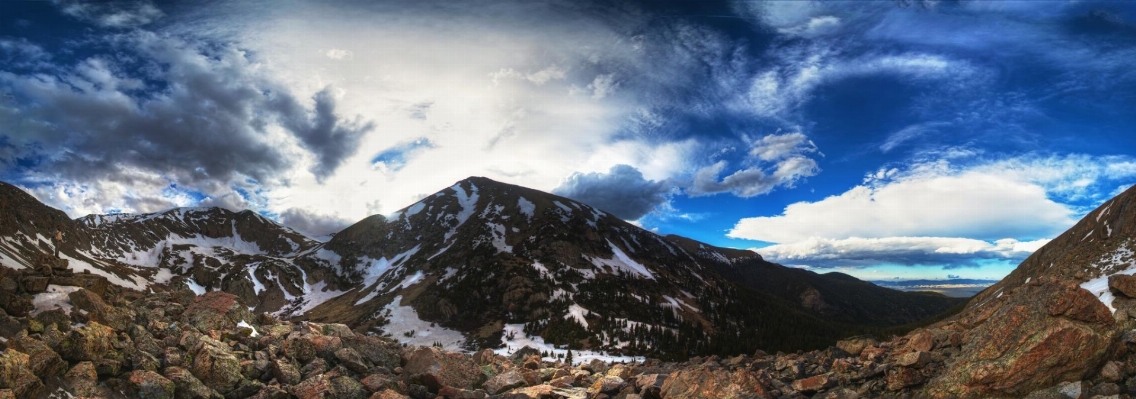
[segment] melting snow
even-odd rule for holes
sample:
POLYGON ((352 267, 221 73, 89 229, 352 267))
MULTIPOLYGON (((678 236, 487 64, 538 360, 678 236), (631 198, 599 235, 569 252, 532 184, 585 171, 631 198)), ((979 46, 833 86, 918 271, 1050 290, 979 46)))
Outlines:
POLYGON ((492 235, 492 245, 497 249, 498 253, 507 252, 512 254, 513 247, 506 244, 505 234, 506 236, 506 229, 504 225, 495 223, 487 223, 488 226, 492 235))
POLYGON ((402 299, 401 295, 394 298, 392 302, 383 309, 390 312, 389 322, 386 326, 382 327, 383 331, 389 334, 400 343, 424 346, 429 346, 439 341, 445 349, 461 351, 466 339, 460 332, 448 329, 420 319, 412 307, 399 305, 402 299))
POLYGON ((589 258, 594 265, 598 267, 606 266, 640 275, 648 279, 655 279, 652 273, 643 265, 632 259, 609 240, 608 243, 614 255, 613 259, 589 258))
MULTIPOLYGON (((507 356, 526 346, 533 348, 543 353, 547 352, 551 355, 542 359, 552 362, 559 360, 563 361, 567 354, 568 349, 557 348, 553 345, 546 343, 541 336, 528 336, 523 330, 523 324, 506 324, 503 332, 502 341, 505 347, 493 350, 498 355, 507 356)), ((646 361, 644 357, 606 355, 599 352, 584 350, 573 350, 573 364, 587 363, 594 359, 598 359, 605 362, 612 363, 621 362, 625 363, 646 361)))
POLYGON ((130 282, 114 274, 95 267, 84 261, 73 258, 65 254, 61 253, 61 258, 69 260, 69 267, 73 272, 80 273, 88 271, 92 274, 96 274, 105 277, 110 283, 124 287, 142 291, 149 285, 146 280, 136 276, 132 276, 130 282))
POLYGON ((445 236, 445 240, 449 240, 452 235, 456 233, 458 227, 465 223, 468 219, 475 211, 476 205, 479 198, 478 188, 470 182, 471 190, 470 194, 466 192, 459 183, 451 187, 455 192, 457 200, 462 209, 455 217, 458 222, 445 236))
POLYGON ((406 278, 398 285, 401 289, 405 289, 414 284, 420 281, 424 276, 423 271, 416 271, 414 274, 406 278))
POLYGON ((47 286, 47 291, 34 296, 32 301, 34 308, 30 315, 34 316, 46 311, 59 308, 70 314, 72 307, 68 297, 69 293, 78 291, 81 287, 67 286, 61 286, 52 284, 47 286))
POLYGON ((564 317, 565 319, 572 318, 576 320, 580 324, 584 327, 587 328, 589 325, 585 317, 585 313, 590 313, 588 310, 582 307, 577 304, 572 304, 569 308, 568 314, 564 317))
POLYGON ((192 278, 189 278, 184 281, 190 290, 191 289, 196 295, 201 295, 206 292, 206 288, 198 283, 192 278))
POLYGON ((518 206, 523 214, 526 215, 527 219, 531 220, 535 213, 535 204, 531 202, 523 197, 518 197, 518 206))
POLYGON ((554 201, 554 204, 558 207, 564 211, 569 215, 573 214, 573 209, 563 204, 558 201, 554 201))
POLYGON ((256 337, 260 335, 259 334, 255 328, 250 324, 246 321, 243 320, 237 324, 237 327, 241 327, 250 329, 253 332, 249 335, 252 337, 256 337))
POLYGON ((425 202, 418 202, 411 206, 405 211, 404 215, 408 220, 412 216, 422 211, 425 207, 425 202))
POLYGON ((1105 305, 1112 311, 1116 310, 1112 305, 1113 300, 1115 299, 1108 286, 1108 278, 1112 275, 1120 274, 1131 275, 1136 274, 1136 263, 1133 259, 1134 252, 1127 247, 1128 243, 1127 241, 1112 253, 1104 255, 1098 262, 1093 265, 1097 270, 1103 272, 1100 276, 1081 284, 1081 287, 1091 292, 1105 305), (1116 269, 1119 265, 1124 267, 1124 269, 1110 274, 1108 272, 1116 269))
POLYGON ((255 276, 254 272, 254 268, 250 266, 247 270, 248 276, 249 274, 250 279, 254 286, 254 292, 258 295, 266 289, 262 282, 255 276))

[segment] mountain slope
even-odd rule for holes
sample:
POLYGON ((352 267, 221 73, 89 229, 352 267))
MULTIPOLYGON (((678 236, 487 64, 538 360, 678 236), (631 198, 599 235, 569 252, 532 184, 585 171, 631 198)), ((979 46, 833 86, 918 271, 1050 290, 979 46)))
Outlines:
POLYGON ((959 301, 935 295, 899 293, 856 280, 846 281, 766 263, 754 252, 717 248, 680 237, 660 237, 582 203, 538 191, 479 178, 470 177, 389 217, 373 216, 347 228, 317 250, 297 259, 296 263, 327 267, 358 288, 338 287, 347 293, 311 310, 306 317, 319 321, 344 323, 377 332, 387 332, 406 342, 430 344, 441 329, 411 331, 386 324, 393 318, 404 320, 403 313, 467 335, 466 347, 492 347, 539 335, 546 343, 607 352, 683 357, 693 353, 725 353, 765 348, 772 350, 822 346, 845 334, 868 331, 874 326, 904 324, 945 311, 959 301), (888 295, 873 305, 859 305, 855 301, 875 295, 888 295), (827 304, 821 312, 808 306, 810 299, 827 304), (748 276, 748 284, 734 284, 738 275, 748 276))
POLYGON ((821 275, 765 262, 753 252, 714 247, 678 236, 661 237, 585 204, 531 189, 475 177, 461 181, 390 216, 370 216, 321 243, 250 211, 234 212, 217 208, 187 208, 142 215, 93 215, 71 221, 15 187, 4 185, 3 205, 19 216, 0 225, 13 232, 0 238, 0 263, 16 268, 34 266, 51 248, 45 241, 54 224, 65 224, 64 255, 73 270, 99 274, 126 290, 222 290, 236 295, 250 309, 302 320, 345 323, 358 331, 390 335, 404 342, 458 348, 497 348, 504 353, 527 344, 561 355, 570 347, 580 356, 627 355, 685 358, 693 354, 731 353, 823 347, 844 336, 912 322, 938 313, 958 302, 937 296, 894 292, 845 276, 821 275))

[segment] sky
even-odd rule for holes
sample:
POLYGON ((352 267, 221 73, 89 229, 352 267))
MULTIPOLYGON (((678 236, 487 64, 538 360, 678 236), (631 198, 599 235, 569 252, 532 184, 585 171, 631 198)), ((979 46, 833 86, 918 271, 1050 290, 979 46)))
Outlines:
POLYGON ((1136 179, 1136 3, 1061 1, 540 1, 202 1, 182 2, 57 0, 0 2, 0 177, 75 218, 89 214, 154 212, 185 205, 251 209, 313 236, 329 234, 373 214, 390 214, 471 175, 570 196, 660 234, 678 234, 719 246, 754 249, 770 261, 820 272, 838 271, 865 279, 1001 278, 1027 256, 1136 179))

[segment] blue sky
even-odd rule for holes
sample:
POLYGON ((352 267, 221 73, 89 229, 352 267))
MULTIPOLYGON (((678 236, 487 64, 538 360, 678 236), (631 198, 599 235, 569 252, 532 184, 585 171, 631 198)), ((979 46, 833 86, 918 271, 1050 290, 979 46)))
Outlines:
POLYGON ((301 1, 179 2, 63 0, 4 2, 0 18, 0 176, 75 217, 92 213, 157 211, 177 206, 216 206, 255 210, 314 235, 335 231, 370 214, 390 214, 466 176, 478 175, 578 198, 661 234, 679 234, 722 246, 756 249, 771 261, 821 271, 840 271, 864 278, 997 278, 1093 208, 1136 181, 1136 7, 1127 2, 1055 1, 717 2, 433 1, 301 1))

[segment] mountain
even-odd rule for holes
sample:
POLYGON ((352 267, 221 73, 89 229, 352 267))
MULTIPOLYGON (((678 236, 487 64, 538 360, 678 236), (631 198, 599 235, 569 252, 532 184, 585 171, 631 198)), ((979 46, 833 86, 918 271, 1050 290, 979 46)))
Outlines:
POLYGON ((715 247, 681 237, 656 235, 583 203, 535 190, 473 176, 388 216, 371 215, 321 243, 250 211, 234 212, 217 208, 186 208, 141 215, 94 215, 71 220, 9 184, 1 186, 6 219, 1 219, 0 264, 14 268, 34 268, 51 249, 48 237, 57 223, 65 226, 63 253, 71 270, 103 276, 126 295, 143 290, 227 291, 253 310, 293 319, 347 324, 357 331, 391 336, 405 343, 439 345, 454 349, 499 348, 504 354, 526 344, 562 356, 570 348, 580 356, 643 356, 682 358, 700 354, 821 348, 845 335, 872 332, 934 316, 961 302, 934 294, 895 292, 840 274, 821 275, 766 262, 753 252, 715 247))

